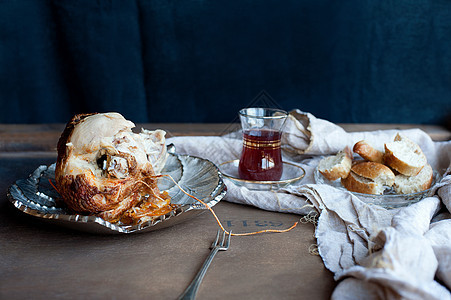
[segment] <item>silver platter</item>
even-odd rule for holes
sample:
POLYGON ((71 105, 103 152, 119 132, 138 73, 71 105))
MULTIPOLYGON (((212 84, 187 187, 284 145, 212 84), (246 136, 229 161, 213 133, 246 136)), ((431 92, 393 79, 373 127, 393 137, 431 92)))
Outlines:
MULTIPOLYGON (((205 211, 207 207, 184 193, 167 177, 162 177, 158 184, 160 190, 167 191, 171 197, 171 203, 178 204, 176 209, 164 215, 157 217, 146 223, 135 225, 126 225, 108 222, 99 217, 74 214, 67 210, 60 196, 50 183, 50 181, 55 182, 55 164, 48 166, 40 166, 26 179, 17 180, 8 190, 8 198, 15 207, 25 213, 56 224, 87 232, 104 234, 145 232, 171 226, 192 218, 205 211)), ((226 187, 223 181, 222 176, 217 167, 210 161, 193 156, 170 154, 162 174, 168 174, 188 193, 200 199, 210 207, 215 205, 226 195, 226 187)))

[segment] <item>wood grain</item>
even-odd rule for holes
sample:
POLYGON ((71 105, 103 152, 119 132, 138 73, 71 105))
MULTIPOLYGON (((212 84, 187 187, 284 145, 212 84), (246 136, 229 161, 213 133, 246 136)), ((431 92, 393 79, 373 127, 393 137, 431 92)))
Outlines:
MULTIPOLYGON (((0 200, 0 272, 4 275, 0 281, 0 299, 124 299, 177 299, 195 275, 209 252, 209 247, 215 236, 218 226, 210 213, 206 212, 195 218, 171 227, 148 233, 124 235, 97 235, 70 230, 21 213, 6 200, 6 193, 1 193, 0 200)), ((312 224, 300 224, 290 232, 282 234, 271 234, 232 238, 230 249, 217 255, 207 273, 198 295, 198 299, 298 299, 301 294, 313 299, 329 299, 335 285, 332 274, 326 270, 319 256, 310 255, 308 247, 315 243, 312 224)), ((213 208, 226 228, 235 232, 246 232, 264 229, 287 229, 300 218, 296 215, 265 211, 249 206, 221 202, 213 208)), ((53 163, 53 158, 0 158, 0 187, 3 191, 18 178, 25 178, 39 165, 53 163)))
MULTIPOLYGON (((0 274, 4 275, 0 281, 0 299, 58 299, 176 299, 192 279, 202 264, 209 251, 209 247, 218 227, 210 213, 205 213, 194 219, 172 227, 144 234, 120 235, 95 235, 66 229, 23 214, 13 207, 6 198, 6 189, 17 179, 26 178, 37 166, 54 162, 56 155, 56 143, 63 129, 64 124, 0 125, 0 188, 3 192, 0 197, 0 274)), ((198 295, 198 299, 297 299, 302 298, 329 299, 335 286, 332 273, 325 269, 320 257, 309 254, 309 247, 315 243, 312 224, 300 224, 293 230, 287 233, 232 238, 230 249, 217 255, 205 278, 198 295)), ((221 202, 214 209, 227 228, 237 232, 287 228, 300 218, 296 215, 264 211, 253 207, 221 202)), ((219 135, 238 129, 239 124, 138 124, 138 126, 150 129, 162 128, 168 132, 168 136, 195 135, 219 135)), ((450 140, 450 132, 440 126, 425 126, 386 124, 341 124, 346 131, 353 131, 418 127, 429 133, 434 140, 450 140)))
MULTIPOLYGON (((56 145, 60 135, 64 128, 64 124, 35 124, 31 125, 15 124, 0 124, 0 153, 9 152, 35 152, 56 151, 56 145)), ((239 123, 211 123, 207 124, 195 123, 152 123, 148 124, 137 124, 136 129, 143 128, 152 130, 160 128, 167 131, 167 137, 178 136, 210 136, 223 135, 239 129, 239 123)), ((397 129, 420 128, 429 134, 434 141, 445 141, 451 139, 451 132, 443 127, 434 125, 394 124, 340 124, 347 132, 380 130, 391 129, 397 129)))

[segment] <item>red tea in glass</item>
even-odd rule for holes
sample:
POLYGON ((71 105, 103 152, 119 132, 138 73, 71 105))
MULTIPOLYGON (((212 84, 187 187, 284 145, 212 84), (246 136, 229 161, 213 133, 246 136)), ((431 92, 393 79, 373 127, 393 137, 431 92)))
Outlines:
POLYGON ((240 160, 239 169, 239 176, 243 179, 261 181, 276 181, 281 179, 283 168, 281 152, 281 133, 277 131, 264 129, 262 130, 250 130, 243 133, 243 148, 240 160))
POLYGON ((281 179, 283 169, 283 165, 281 151, 281 141, 282 129, 287 116, 286 112, 282 110, 265 108, 249 108, 240 110, 240 117, 243 133, 243 146, 238 171, 241 179, 257 181, 276 181, 281 179))

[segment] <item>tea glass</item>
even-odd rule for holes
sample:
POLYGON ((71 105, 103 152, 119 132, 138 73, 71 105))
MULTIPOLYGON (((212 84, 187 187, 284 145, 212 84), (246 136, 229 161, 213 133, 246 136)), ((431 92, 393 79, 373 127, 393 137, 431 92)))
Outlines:
POLYGON ((239 111, 240 120, 243 133, 243 146, 238 169, 239 175, 241 179, 256 181, 276 181, 280 180, 283 170, 283 166, 281 150, 281 140, 282 132, 288 113, 280 109, 266 108, 246 108, 239 111))

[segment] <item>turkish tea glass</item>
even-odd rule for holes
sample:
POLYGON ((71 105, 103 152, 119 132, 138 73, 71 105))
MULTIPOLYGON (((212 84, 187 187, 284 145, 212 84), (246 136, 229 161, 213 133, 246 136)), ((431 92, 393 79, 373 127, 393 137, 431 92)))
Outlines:
POLYGON ((276 181, 280 180, 283 170, 283 166, 281 150, 281 140, 282 132, 287 116, 287 112, 279 109, 267 108, 246 108, 239 111, 240 118, 243 134, 243 146, 238 169, 240 178, 245 180, 260 181, 276 181))

